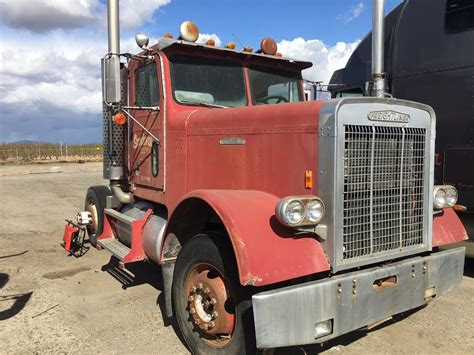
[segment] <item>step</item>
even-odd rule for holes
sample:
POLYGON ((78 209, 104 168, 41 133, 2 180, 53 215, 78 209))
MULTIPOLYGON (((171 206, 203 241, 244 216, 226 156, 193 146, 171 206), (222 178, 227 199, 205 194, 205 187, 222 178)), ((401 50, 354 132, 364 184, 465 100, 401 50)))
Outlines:
POLYGON ((112 253, 115 257, 121 261, 123 261, 128 254, 130 253, 131 249, 122 243, 118 240, 114 238, 107 238, 103 239, 99 239, 97 242, 98 245, 112 253))
POLYGON ((123 222, 130 225, 137 220, 131 217, 121 213, 113 209, 104 209, 104 213, 109 216, 115 219, 116 220, 123 222))

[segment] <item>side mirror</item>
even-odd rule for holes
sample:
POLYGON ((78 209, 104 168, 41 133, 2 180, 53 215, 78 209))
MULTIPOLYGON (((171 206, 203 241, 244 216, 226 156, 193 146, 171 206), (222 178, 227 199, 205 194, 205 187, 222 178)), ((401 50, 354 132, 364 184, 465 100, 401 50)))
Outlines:
POLYGON ((147 45, 148 47, 149 40, 148 36, 145 33, 139 32, 135 34, 135 40, 138 46, 142 49, 146 49, 147 45))

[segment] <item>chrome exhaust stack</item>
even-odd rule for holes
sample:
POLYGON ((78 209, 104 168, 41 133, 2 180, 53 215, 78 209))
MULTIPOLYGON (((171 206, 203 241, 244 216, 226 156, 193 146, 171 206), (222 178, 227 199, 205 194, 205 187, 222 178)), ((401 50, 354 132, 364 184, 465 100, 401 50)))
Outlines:
POLYGON ((133 203, 133 195, 129 192, 124 192, 122 188, 125 177, 125 153, 126 125, 118 125, 114 123, 113 118, 121 106, 127 105, 128 101, 127 84, 127 71, 120 62, 120 37, 119 14, 119 0, 108 0, 107 5, 108 35, 108 53, 102 60, 103 115, 103 178, 110 180, 111 191, 117 200, 124 204, 133 203))
POLYGON ((385 0, 373 0, 372 25, 372 68, 371 81, 366 82, 366 92, 368 96, 381 97, 386 97, 386 80, 384 76, 384 42, 385 34, 384 36, 385 14, 385 0))

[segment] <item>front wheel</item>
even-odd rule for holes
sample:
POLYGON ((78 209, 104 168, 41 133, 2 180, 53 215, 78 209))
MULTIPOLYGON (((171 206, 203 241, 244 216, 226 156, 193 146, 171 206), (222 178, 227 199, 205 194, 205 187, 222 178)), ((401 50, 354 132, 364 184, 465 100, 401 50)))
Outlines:
POLYGON ((185 244, 178 257, 175 268, 172 291, 174 309, 179 326, 188 346, 193 354, 250 354, 255 352, 255 346, 251 302, 243 297, 243 289, 239 284, 233 256, 219 249, 212 239, 207 235, 201 234, 192 238, 189 242, 185 244), (224 265, 223 255, 226 261, 224 265))
POLYGON ((104 222, 104 210, 106 207, 106 200, 107 196, 111 196, 112 194, 109 188, 105 186, 93 186, 88 189, 86 194, 85 203, 85 210, 91 213, 92 224, 87 227, 90 243, 95 247, 97 243, 97 237, 100 236, 103 230, 104 222))

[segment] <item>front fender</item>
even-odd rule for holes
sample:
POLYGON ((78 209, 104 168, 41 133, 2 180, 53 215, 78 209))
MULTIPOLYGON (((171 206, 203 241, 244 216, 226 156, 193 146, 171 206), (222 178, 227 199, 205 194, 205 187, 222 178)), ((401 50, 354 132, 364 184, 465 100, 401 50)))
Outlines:
POLYGON ((296 235, 294 230, 282 226, 276 219, 274 212, 278 197, 261 191, 237 190, 195 190, 185 196, 181 203, 190 199, 200 199, 207 203, 217 214, 225 226, 236 256, 241 285, 264 286, 312 274, 329 271, 330 267, 321 245, 312 234, 296 235))
POLYGON ((433 221, 433 234, 432 243, 433 247, 441 246, 444 245, 463 241, 468 239, 467 233, 460 219, 451 207, 444 209, 442 214, 434 216, 433 221))

